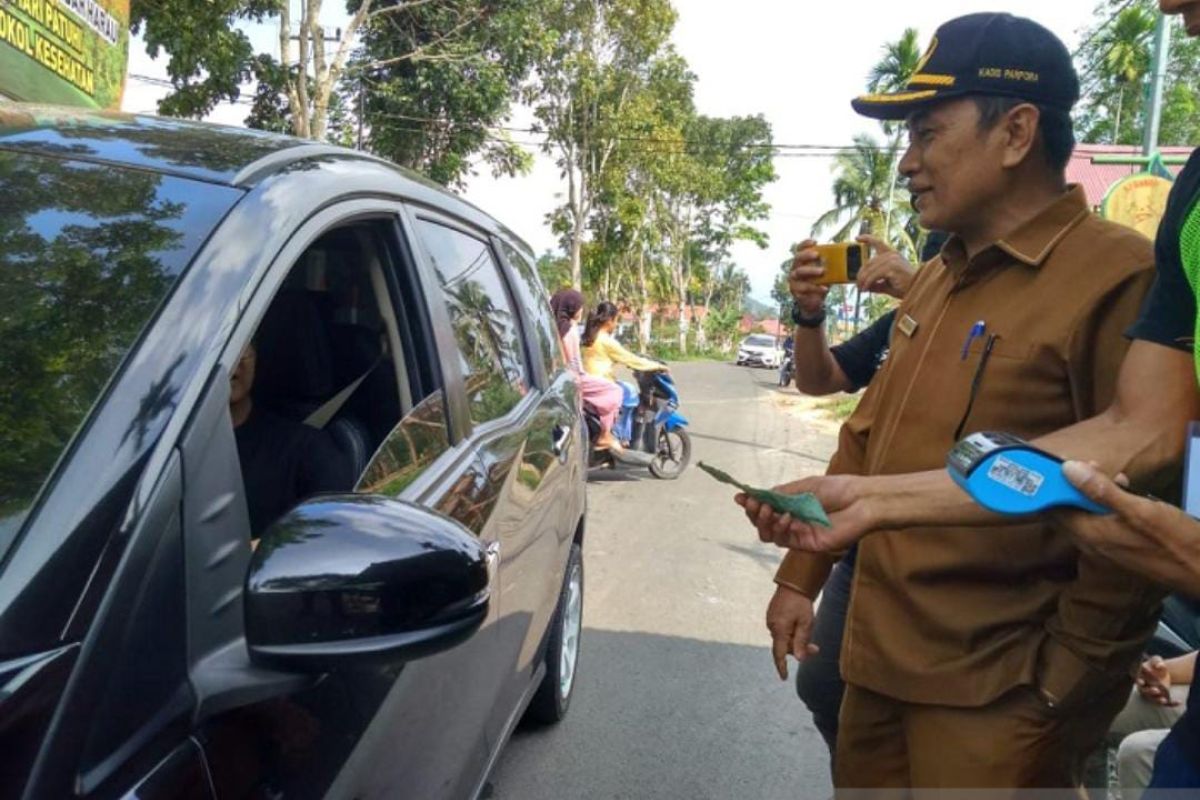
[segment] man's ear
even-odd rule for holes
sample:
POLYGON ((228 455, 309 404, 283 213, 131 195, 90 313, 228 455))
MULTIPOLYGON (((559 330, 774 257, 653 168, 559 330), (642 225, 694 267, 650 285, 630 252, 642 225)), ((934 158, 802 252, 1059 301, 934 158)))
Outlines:
POLYGON ((1004 147, 1003 166, 1007 168, 1015 168, 1027 160, 1034 149, 1037 139, 1040 120, 1040 110, 1032 104, 1022 104, 1009 111, 999 125, 1004 138, 1004 147))

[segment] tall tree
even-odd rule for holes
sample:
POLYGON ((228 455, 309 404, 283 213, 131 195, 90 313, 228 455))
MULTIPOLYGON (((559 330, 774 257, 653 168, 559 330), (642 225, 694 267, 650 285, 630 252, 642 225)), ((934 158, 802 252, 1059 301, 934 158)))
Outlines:
POLYGON ((375 7, 376 0, 348 0, 346 11, 351 15, 344 28, 330 30, 320 22, 323 0, 300 0, 294 13, 291 0, 131 0, 131 28, 143 32, 148 52, 153 58, 165 51, 168 57, 167 71, 175 90, 159 103, 160 112, 170 116, 203 117, 220 102, 238 100, 242 85, 254 79, 282 89, 293 134, 307 138, 326 139, 331 99, 344 73, 354 39, 367 22, 390 17, 400 21, 432 4, 457 20, 440 35, 409 50, 370 65, 381 68, 405 61, 452 58, 463 34, 487 16, 487 4, 481 0, 393 0, 375 7), (273 53, 257 53, 239 24, 274 20, 279 28, 278 47, 273 53))
POLYGON ((918 30, 914 28, 906 28, 898 40, 884 44, 882 58, 872 67, 868 77, 867 85, 872 92, 893 93, 904 90, 915 72, 921 58, 921 50, 918 30))
MULTIPOLYGON (((531 168, 532 156, 499 127, 509 116, 512 105, 538 56, 549 46, 541 21, 547 0, 479 0, 481 13, 476 21, 460 29, 460 12, 445 3, 431 2, 411 7, 405 12, 373 17, 363 28, 360 46, 352 57, 342 93, 361 105, 367 149, 444 184, 461 186, 479 160, 489 165, 495 175, 521 174, 531 168), (418 52, 444 41, 439 57, 405 58, 405 54, 418 52)), ((375 0, 377 9, 389 8, 396 0, 375 0)))
MULTIPOLYGON (((884 44, 882 57, 871 69, 867 85, 869 91, 877 93, 895 93, 903 91, 917 71, 922 56, 918 29, 906 28, 898 40, 884 44)), ((891 150, 889 171, 891 175, 890 186, 884 211, 883 230, 890 230, 897 211, 895 188, 899 180, 898 161, 903 147, 904 125, 884 122, 882 126, 891 150)))
MULTIPOLYGON (((1153 44, 1153 34, 1159 11, 1156 0, 1103 0, 1095 8, 1096 23, 1082 32, 1083 43, 1075 55, 1083 96, 1076 112, 1077 133, 1082 141, 1136 145, 1142 142, 1146 122, 1147 94, 1153 44)), ((1200 42, 1189 38, 1181 26, 1171 23, 1171 48, 1165 86, 1160 145, 1188 145, 1200 140, 1200 87, 1193 78, 1200 70, 1200 42)))
POLYGON ((552 43, 535 68, 538 79, 526 97, 533 106, 539 131, 545 135, 544 150, 554 158, 567 182, 567 202, 557 219, 567 241, 573 284, 582 286, 582 250, 600 187, 600 176, 605 172, 623 135, 627 135, 625 118, 634 94, 645 82, 654 56, 664 47, 677 17, 668 0, 552 0, 542 23, 552 43))

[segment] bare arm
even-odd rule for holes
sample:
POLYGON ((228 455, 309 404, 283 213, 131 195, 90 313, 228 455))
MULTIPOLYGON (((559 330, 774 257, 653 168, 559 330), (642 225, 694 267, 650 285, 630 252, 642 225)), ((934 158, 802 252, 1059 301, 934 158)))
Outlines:
POLYGON ((795 346, 793 360, 797 388, 803 393, 814 396, 822 396, 842 392, 850 392, 856 389, 832 354, 825 334, 824 327, 808 328, 797 326, 794 342, 795 346))

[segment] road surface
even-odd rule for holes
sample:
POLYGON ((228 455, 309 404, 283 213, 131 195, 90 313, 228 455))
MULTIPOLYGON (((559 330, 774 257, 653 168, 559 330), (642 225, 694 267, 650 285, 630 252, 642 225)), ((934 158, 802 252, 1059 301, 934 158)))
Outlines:
MULTIPOLYGON (((693 467, 675 483, 601 473, 589 485, 589 516, 585 555, 585 629, 578 682, 570 714, 561 725, 545 730, 518 730, 502 756, 483 795, 496 800, 623 798, 823 798, 830 795, 827 752, 791 682, 781 683, 773 670, 763 614, 780 554, 759 542, 731 499, 733 492, 693 467)), ((755 485, 769 486, 787 479, 823 472, 835 445, 836 427, 803 418, 780 406, 790 398, 775 389, 777 373, 713 363, 690 363, 674 367, 694 445, 693 462, 703 459, 755 485)))

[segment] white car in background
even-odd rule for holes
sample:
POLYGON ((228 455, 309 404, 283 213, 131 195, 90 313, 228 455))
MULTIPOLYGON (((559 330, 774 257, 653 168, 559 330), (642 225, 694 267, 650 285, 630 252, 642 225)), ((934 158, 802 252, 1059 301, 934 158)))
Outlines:
POLYGON ((738 366, 753 366, 773 368, 779 368, 783 358, 783 350, 777 346, 775 337, 763 334, 749 336, 740 343, 736 362, 738 366))

